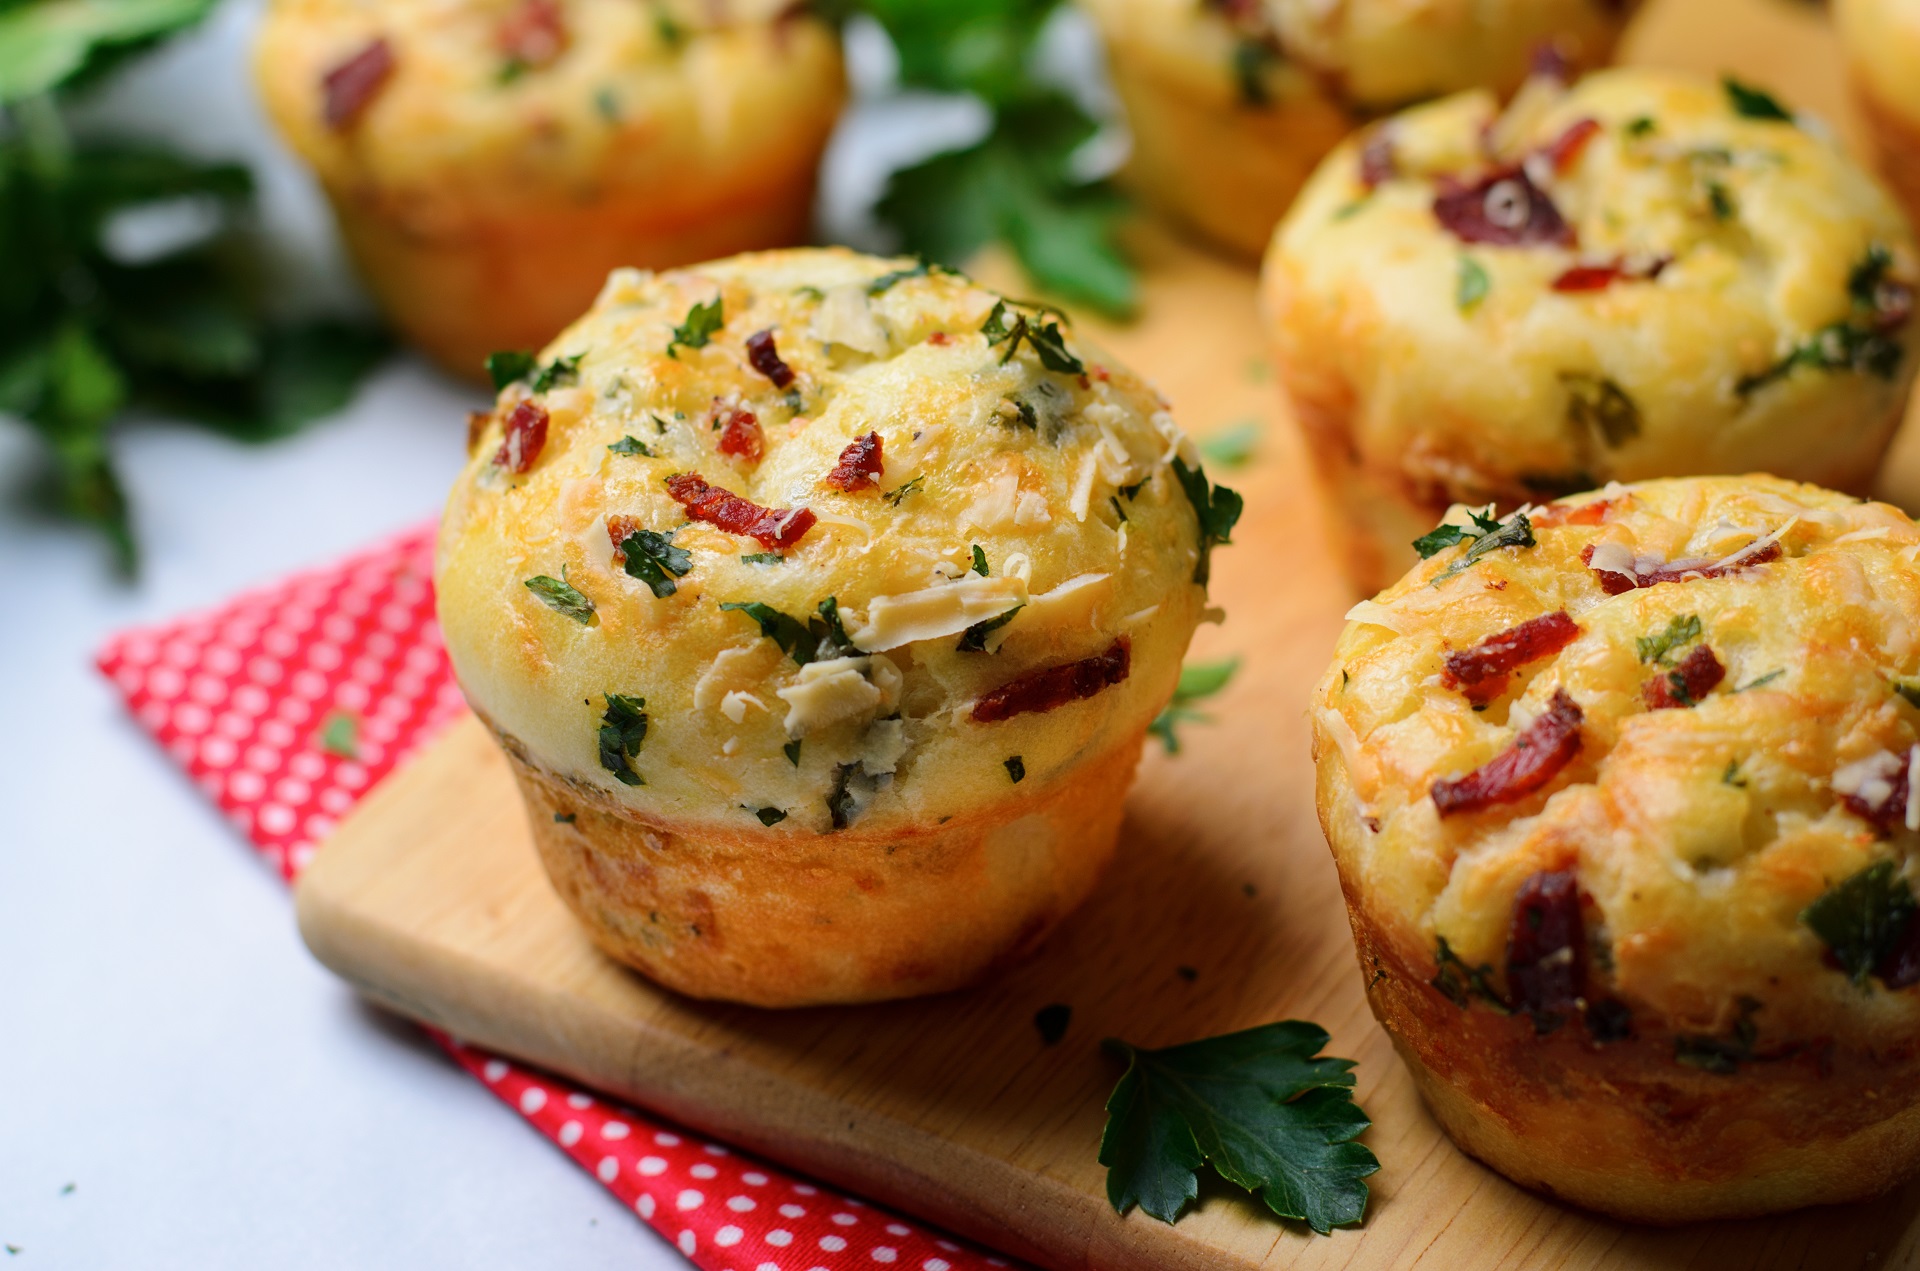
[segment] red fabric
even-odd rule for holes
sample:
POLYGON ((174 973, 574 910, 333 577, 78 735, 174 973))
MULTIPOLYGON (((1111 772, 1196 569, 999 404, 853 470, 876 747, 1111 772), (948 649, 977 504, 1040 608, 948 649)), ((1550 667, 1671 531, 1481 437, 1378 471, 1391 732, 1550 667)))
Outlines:
MULTIPOLYGON (((430 582, 434 527, 419 527, 340 562, 249 592, 210 612, 114 637, 95 659, 137 718, 287 880, 294 879, 336 820, 389 771, 464 711, 437 628, 430 582), (354 755, 330 754, 321 743, 329 721, 343 714, 354 720, 354 755)), ((451 1055, 705 1271, 847 1271, 891 1266, 916 1271, 972 1271, 1011 1264, 572 1085, 433 1032, 451 1055)))

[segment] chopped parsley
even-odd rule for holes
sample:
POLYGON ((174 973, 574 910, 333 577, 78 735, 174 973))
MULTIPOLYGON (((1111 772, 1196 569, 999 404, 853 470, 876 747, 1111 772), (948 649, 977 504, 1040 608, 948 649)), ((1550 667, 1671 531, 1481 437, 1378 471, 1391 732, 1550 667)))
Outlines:
POLYGON ((1009 300, 998 300, 981 330, 988 340, 989 347, 995 347, 1004 342, 1007 346, 1000 360, 1003 365, 1013 359, 1023 339, 1031 346, 1046 370, 1073 375, 1085 374, 1085 365, 1067 349, 1057 321, 1048 321, 1048 314, 1060 314, 1050 306, 1021 302, 1010 302, 1033 311, 1032 315, 1009 309, 1009 300), (1011 312, 1012 322, 1007 321, 1011 312))
POLYGON ((1240 494, 1223 486, 1210 486, 1202 467, 1190 468, 1176 455, 1171 461, 1174 474, 1196 513, 1200 534, 1199 552, 1193 577, 1195 583, 1205 586, 1210 579, 1210 555, 1213 547, 1231 543, 1230 534, 1242 514, 1244 502, 1240 494))
POLYGON ((1676 1035, 1674 1045, 1675 1061, 1718 1075, 1731 1075, 1737 1072, 1740 1063, 1753 1061, 1757 1057, 1754 1050, 1758 1032, 1752 1017, 1764 1004, 1753 998, 1743 995, 1738 1001, 1739 1014, 1729 1036, 1695 1035, 1676 1035))
POLYGON ((1007 427, 1022 427, 1037 431, 1038 419, 1036 408, 1023 398, 1016 395, 1009 395, 1003 398, 1000 408, 996 409, 994 418, 997 423, 1007 427))
POLYGON ((359 759, 358 740, 359 719, 352 712, 336 710, 326 716, 316 736, 316 742, 321 751, 349 761, 359 759))
POLYGON ((1257 421, 1248 420, 1196 441, 1197 448, 1206 460, 1226 468, 1235 469, 1245 466, 1252 458, 1264 430, 1257 421))
POLYGON ((1827 891, 1800 914, 1800 920, 1824 942, 1832 959, 1859 987, 1865 985, 1870 973, 1896 949, 1914 918, 1917 906, 1912 888, 1893 862, 1882 860, 1854 874, 1827 891))
POLYGON ((610 444, 606 447, 610 452, 628 456, 637 455, 650 458, 654 456, 648 446, 631 435, 621 437, 619 441, 610 444))
POLYGON ((1768 672, 1743 685, 1732 690, 1733 693, 1738 693, 1761 687, 1785 675, 1786 671, 1782 668, 1768 672))
POLYGON ((1491 286, 1490 276, 1482 265, 1471 256, 1463 254, 1459 257, 1455 287, 1455 306, 1463 313, 1470 313, 1486 298, 1491 286))
POLYGON ((1783 106, 1771 93, 1743 82, 1731 75, 1723 75, 1722 84, 1730 105, 1736 115, 1745 118, 1766 121, 1795 123, 1795 115, 1783 106))
MULTIPOLYGON (((757 624, 762 636, 773 640, 799 665, 860 653, 848 636, 838 613, 836 597, 829 597, 818 605, 819 616, 803 621, 761 602, 728 602, 720 605, 721 610, 741 612, 757 624)), ((797 742, 790 757, 797 765, 797 742)))
POLYGON ((1281 53, 1271 40, 1252 36, 1242 36, 1235 43, 1231 57, 1232 69, 1241 104, 1262 109, 1271 104, 1272 97, 1266 82, 1268 68, 1279 65, 1284 59, 1281 53))
POLYGON ((770 827, 787 819, 787 813, 781 809, 769 806, 760 808, 755 811, 755 815, 763 826, 770 827))
POLYGON ((1011 622, 1025 604, 1018 604, 998 616, 974 624, 966 629, 956 647, 958 652, 986 652, 986 639, 993 633, 1011 622))
POLYGON ((1493 518, 1490 507, 1484 511, 1474 510, 1469 512, 1471 523, 1468 527, 1445 522, 1412 543, 1421 559, 1428 559, 1444 549, 1465 542, 1468 546, 1462 557, 1433 580, 1436 585, 1469 567, 1481 557, 1493 551, 1508 547, 1532 547, 1536 542, 1529 519, 1524 512, 1517 512, 1505 522, 1493 518))
POLYGON ((1027 776, 1023 760, 1021 756, 1016 755, 1005 760, 1003 764, 1013 784, 1019 784, 1027 776))
POLYGON ((559 824, 574 824, 577 820, 577 814, 573 813, 565 813, 555 812, 553 815, 553 822, 559 824))
POLYGON ((1467 1009, 1476 997, 1501 1014, 1513 1014, 1513 1009, 1492 983, 1492 965, 1484 963, 1476 967, 1461 959, 1452 949, 1445 937, 1438 937, 1436 949, 1436 976, 1428 983, 1463 1009, 1467 1009))
POLYGON ((1849 271, 1848 292, 1854 307, 1868 314, 1876 313, 1881 305, 1883 289, 1893 262, 1890 253, 1882 244, 1876 243, 1870 245, 1864 257, 1849 271))
POLYGON ((883 274, 868 284, 867 295, 871 297, 883 294, 899 283, 917 278, 928 277, 935 273, 951 273, 955 272, 921 257, 915 265, 883 274))
POLYGON ((836 767, 833 785, 826 797, 832 827, 837 830, 846 828, 858 810, 857 800, 850 787, 852 777, 857 768, 858 764, 841 764, 836 767))
POLYGON ((1036 1012, 1033 1021, 1044 1045, 1055 1045, 1063 1038, 1069 1026, 1072 1012, 1070 1006, 1056 1003, 1044 1006, 1036 1012))
POLYGON ((1228 685, 1239 668, 1240 660, 1235 657, 1215 661, 1191 663, 1183 666, 1172 698, 1149 725, 1149 733, 1159 738, 1169 754, 1179 754, 1180 745, 1175 729, 1178 724, 1189 722, 1212 722, 1211 716, 1192 708, 1191 703, 1216 695, 1228 685))
POLYGON ((594 602, 566 581, 566 568, 564 564, 561 578, 540 575, 525 579, 524 586, 550 607, 584 625, 592 623, 595 611, 594 602))
POLYGON ((1352 1098, 1353 1061, 1320 1055, 1329 1038, 1324 1029, 1305 1021, 1287 1021, 1152 1051, 1109 1038, 1102 1048, 1127 1066, 1106 1105, 1108 1116, 1097 1159, 1108 1167, 1107 1198, 1122 1215, 1136 1206, 1163 1222, 1174 1223, 1199 1196, 1197 1173, 1208 1164, 1224 1180, 1258 1195, 1282 1219, 1303 1222, 1320 1234, 1361 1221, 1369 1196, 1364 1179, 1380 1168, 1372 1151, 1354 1141, 1371 1123, 1352 1098))
POLYGON ((678 591, 675 579, 686 575, 691 570, 692 560, 689 552, 671 545, 671 535, 649 530, 639 530, 629 535, 622 541, 620 549, 624 556, 624 569, 627 574, 647 584, 656 598, 666 598, 678 591))
POLYGON ((1697 615, 1690 614, 1672 618, 1664 630, 1653 636, 1635 638, 1639 661, 1644 664, 1651 662, 1657 665, 1669 665, 1673 651, 1700 637, 1703 628, 1697 615))
POLYGON ((792 766, 797 768, 799 764, 802 745, 802 739, 795 739, 784 744, 782 748, 784 754, 792 766))
POLYGON ((1596 432, 1610 448, 1617 448, 1639 435, 1642 429, 1642 418, 1636 402, 1612 378, 1581 372, 1562 372, 1559 378, 1568 391, 1566 419, 1574 428, 1596 432))
POLYGON ((883 492, 882 496, 891 507, 898 508, 903 500, 909 495, 918 491, 924 486, 925 478, 924 475, 915 477, 903 485, 892 491, 883 492))
POLYGON ((1787 377, 1800 367, 1830 372, 1847 371, 1868 373, 1885 380, 1893 379, 1904 354, 1901 346, 1876 330, 1841 320, 1822 327, 1796 345, 1772 365, 1761 371, 1741 377, 1735 384, 1736 395, 1744 397, 1787 377))
POLYGON ((535 392, 545 392, 556 387, 572 386, 578 383, 578 368, 584 354, 576 354, 566 357, 558 358, 544 366, 534 375, 531 386, 535 392))
POLYGON ((675 357, 677 348, 697 349, 706 347, 724 324, 722 298, 716 296, 712 301, 693 304, 682 324, 675 327, 666 352, 668 357, 675 357))
POLYGON ((756 565, 770 565, 783 564, 786 558, 782 554, 773 552, 761 552, 742 555, 739 559, 744 563, 756 565))
POLYGON ((630 786, 645 785, 644 781, 631 765, 631 758, 638 754, 647 733, 649 718, 645 710, 645 698, 609 693, 604 696, 606 707, 598 732, 599 759, 602 767, 623 784, 630 786))
POLYGON ((1656 131, 1657 124, 1653 117, 1646 115, 1641 115, 1628 120, 1625 126, 1625 131, 1628 136, 1634 138, 1643 138, 1650 135, 1656 131))
POLYGON ((1737 788, 1747 788, 1749 781, 1740 773, 1740 760, 1736 758, 1729 760, 1721 779, 1723 784, 1737 788))
POLYGON ((985 578, 990 575, 989 564, 984 550, 977 544, 973 544, 971 550, 972 561, 971 566, 972 572, 985 578))
POLYGON ((1723 182, 1709 178, 1704 180, 1703 185, 1709 211, 1716 221, 1725 222, 1733 220, 1738 212, 1737 204, 1731 192, 1723 182))
POLYGON ((526 351, 510 350, 491 353, 485 360, 485 367, 496 392, 502 391, 511 384, 528 378, 534 373, 537 364, 534 354, 526 351))
POLYGON ((1920 707, 1920 680, 1914 679, 1894 679, 1891 683, 1891 687, 1896 694, 1915 707, 1920 707))

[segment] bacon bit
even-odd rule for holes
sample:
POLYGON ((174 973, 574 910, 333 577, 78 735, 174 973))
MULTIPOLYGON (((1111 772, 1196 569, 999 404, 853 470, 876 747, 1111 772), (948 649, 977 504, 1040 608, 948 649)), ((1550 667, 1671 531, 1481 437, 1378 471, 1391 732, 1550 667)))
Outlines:
POLYGON ((1873 826, 1881 837, 1889 837, 1906 826, 1908 805, 1910 797, 1909 777, 1912 755, 1912 748, 1900 753, 1883 752, 1860 765, 1848 765, 1857 772, 1862 767, 1868 768, 1861 786, 1840 795, 1842 805, 1873 826), (1878 786, 1887 792, 1876 801, 1867 795, 1878 786))
POLYGON ((1582 550, 1581 559, 1595 574, 1607 595, 1617 595, 1639 588, 1646 588, 1666 583, 1674 583, 1728 576, 1744 569, 1773 561, 1781 557, 1781 547, 1775 542, 1731 565, 1722 566, 1707 562, 1671 565, 1645 573, 1625 573, 1592 567, 1594 545, 1590 544, 1582 550))
POLYGON ((1398 174, 1397 159, 1391 134, 1385 125, 1372 130, 1359 152, 1359 179, 1364 189, 1371 191, 1398 174))
POLYGON ((496 42, 501 52, 521 66, 538 68, 550 64, 565 50, 568 38, 562 14, 556 0, 524 0, 519 8, 501 23, 496 32, 496 42))
POLYGON ((357 53, 325 73, 322 81, 324 100, 323 113, 326 126, 335 131, 343 131, 355 124, 394 71, 395 61, 390 44, 383 36, 375 39, 357 53))
POLYGON ((1575 240, 1574 232, 1547 195, 1518 166, 1507 166, 1495 170, 1467 187, 1447 180, 1433 201, 1433 213, 1441 225, 1465 243, 1511 246, 1549 245, 1571 247, 1575 240))
POLYGON ((1104 365, 1094 364, 1089 367, 1089 372, 1094 380, 1104 383, 1111 381, 1111 372, 1104 365))
POLYGON ((762 458, 764 451, 762 430, 754 413, 738 407, 717 402, 711 417, 713 427, 719 430, 720 436, 717 446, 720 453, 757 462, 762 458))
POLYGON ((822 479, 825 484, 847 492, 851 492, 874 486, 883 470, 882 440, 876 432, 870 432, 850 443, 841 451, 836 466, 822 479))
POLYGON ((1913 287, 1897 279, 1883 278, 1875 288, 1872 299, 1872 323, 1875 330, 1885 334, 1903 325, 1912 316, 1914 303, 1913 287))
POLYGON ((1573 525, 1584 526, 1597 526, 1604 523, 1611 510, 1619 500, 1601 499, 1574 507, 1566 507, 1556 504, 1541 508, 1529 515, 1535 530, 1573 525))
POLYGON ((946 346, 952 343, 952 335, 943 331, 931 333, 927 339, 927 343, 937 346, 946 346))
POLYGON ((1643 696, 1649 710, 1692 707, 1702 701, 1725 678, 1726 669, 1707 645, 1702 644, 1696 647, 1675 669, 1644 685, 1643 696))
POLYGON ((1571 266, 1550 283, 1553 291, 1565 293, 1603 290, 1617 281, 1650 281, 1657 278, 1672 261, 1672 256, 1660 255, 1641 265, 1635 265, 1622 258, 1604 264, 1571 266))
POLYGON ((1581 629, 1564 610, 1536 617, 1485 639, 1467 650, 1446 655, 1442 681, 1479 707, 1499 698, 1507 689, 1512 671, 1560 651, 1580 635, 1581 629))
POLYGON ((515 474, 526 473, 537 460, 546 443, 549 419, 548 412, 540 405, 529 400, 518 404, 506 421, 504 441, 491 462, 515 474))
POLYGON ((983 696, 972 708, 971 720, 982 723, 997 722, 1024 713, 1049 711, 1076 700, 1090 698, 1106 688, 1124 681, 1130 673, 1130 641, 1123 635, 1101 654, 1068 664, 1038 669, 1024 674, 983 696))
POLYGON ((623 546, 625 540, 644 526, 639 518, 616 515, 607 517, 606 526, 609 538, 613 546, 613 563, 617 566, 624 565, 625 557, 623 546))
POLYGON ((1512 1006, 1532 1016, 1538 1034, 1550 1032, 1564 1021, 1566 1013, 1579 1008, 1585 997, 1586 945, 1578 882, 1572 870, 1537 872, 1525 880, 1518 891, 1510 919, 1507 948, 1507 987, 1512 1006))
POLYGON ((795 381, 795 372, 780 357, 777 350, 774 331, 770 328, 749 336, 746 342, 749 364, 758 372, 772 382, 775 387, 784 390, 795 381))
POLYGON ((784 510, 768 509, 723 489, 711 486, 697 474, 677 474, 667 478, 666 483, 670 496, 685 507, 690 518, 707 522, 726 532, 755 539, 768 550, 783 550, 797 543, 816 522, 817 518, 808 508, 784 510))
POLYGON ((1585 117, 1573 123, 1558 136, 1537 152, 1549 163, 1554 174, 1564 174, 1572 167, 1591 140, 1602 131, 1601 125, 1595 118, 1585 117))
POLYGON ((1584 713, 1562 687, 1556 690, 1548 710, 1521 732, 1511 747, 1482 766, 1457 778, 1435 780, 1429 792, 1440 816, 1479 811, 1495 805, 1517 801, 1544 787, 1579 753, 1582 744, 1581 725, 1584 713))

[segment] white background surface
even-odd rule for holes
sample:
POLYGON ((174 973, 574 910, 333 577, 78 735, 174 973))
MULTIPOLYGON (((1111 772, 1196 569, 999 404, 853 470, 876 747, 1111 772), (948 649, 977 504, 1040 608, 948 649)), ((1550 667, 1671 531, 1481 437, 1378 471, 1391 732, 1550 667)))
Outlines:
MULTIPOLYGON (((219 603, 242 588, 336 556, 433 513, 459 465, 471 392, 402 357, 371 379, 348 412, 286 443, 249 449, 191 429, 143 423, 116 446, 146 561, 137 585, 116 583, 91 535, 32 519, 13 497, 0 498, 0 1065, 0 1246, 0 1268, 685 1267, 678 1256, 594 1181, 403 1023, 373 1013, 311 959, 297 938, 284 886, 120 708, 89 658, 110 632, 219 603)), ((349 293, 322 206, 302 174, 270 141, 249 90, 244 51, 257 6, 243 2, 134 70, 99 110, 138 129, 162 132, 208 154, 249 157, 262 177, 265 218, 309 288, 349 293)), ((829 160, 830 209, 842 226, 887 163, 966 136, 978 113, 922 103, 857 118, 829 160)), ((26 481, 33 444, 17 422, 0 420, 0 484, 26 481)))

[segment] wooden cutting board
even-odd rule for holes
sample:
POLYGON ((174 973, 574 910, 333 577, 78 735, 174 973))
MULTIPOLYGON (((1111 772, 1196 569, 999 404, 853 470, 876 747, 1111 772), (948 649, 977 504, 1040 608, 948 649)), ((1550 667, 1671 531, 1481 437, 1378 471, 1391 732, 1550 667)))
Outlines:
MULTIPOLYGON (((605 959, 587 942, 540 872, 505 763, 471 717, 371 794, 316 857, 298 893, 301 929, 316 956, 378 1002, 1044 1265, 1057 1268, 1880 1267, 1920 1264, 1920 1183, 1876 1203, 1750 1222, 1651 1232, 1598 1219, 1527 1194, 1458 1152, 1439 1131, 1365 1005, 1335 873, 1315 819, 1304 710, 1352 599, 1335 568, 1299 441, 1277 405, 1256 322, 1252 273, 1148 234, 1140 244, 1148 270, 1144 321, 1121 330, 1084 322, 1082 329, 1157 381, 1190 431, 1202 434, 1256 419, 1266 431, 1248 467, 1215 474, 1245 492, 1248 511, 1232 548, 1217 554, 1213 593, 1230 618, 1196 637, 1195 657, 1242 656, 1243 670, 1174 757, 1152 746, 1130 800, 1119 859, 1090 901, 1029 963, 972 992, 879 1007, 768 1012, 679 1000, 605 959), (1365 1226, 1318 1238, 1216 1185, 1177 1227, 1110 1211, 1095 1153, 1117 1068, 1097 1048, 1107 1035, 1154 1047, 1285 1018, 1315 1019, 1332 1033, 1330 1052, 1359 1060, 1357 1097, 1375 1121, 1365 1140, 1382 1160, 1365 1226), (1032 1016, 1052 1002, 1073 1008, 1065 1040, 1044 1046, 1032 1016)), ((1647 12, 1630 48, 1635 59, 1753 76, 1853 133, 1832 41, 1814 7, 1780 0, 1672 0, 1647 12)), ((1913 508, 1920 485, 1911 427, 1888 473, 1888 494, 1913 508)))

